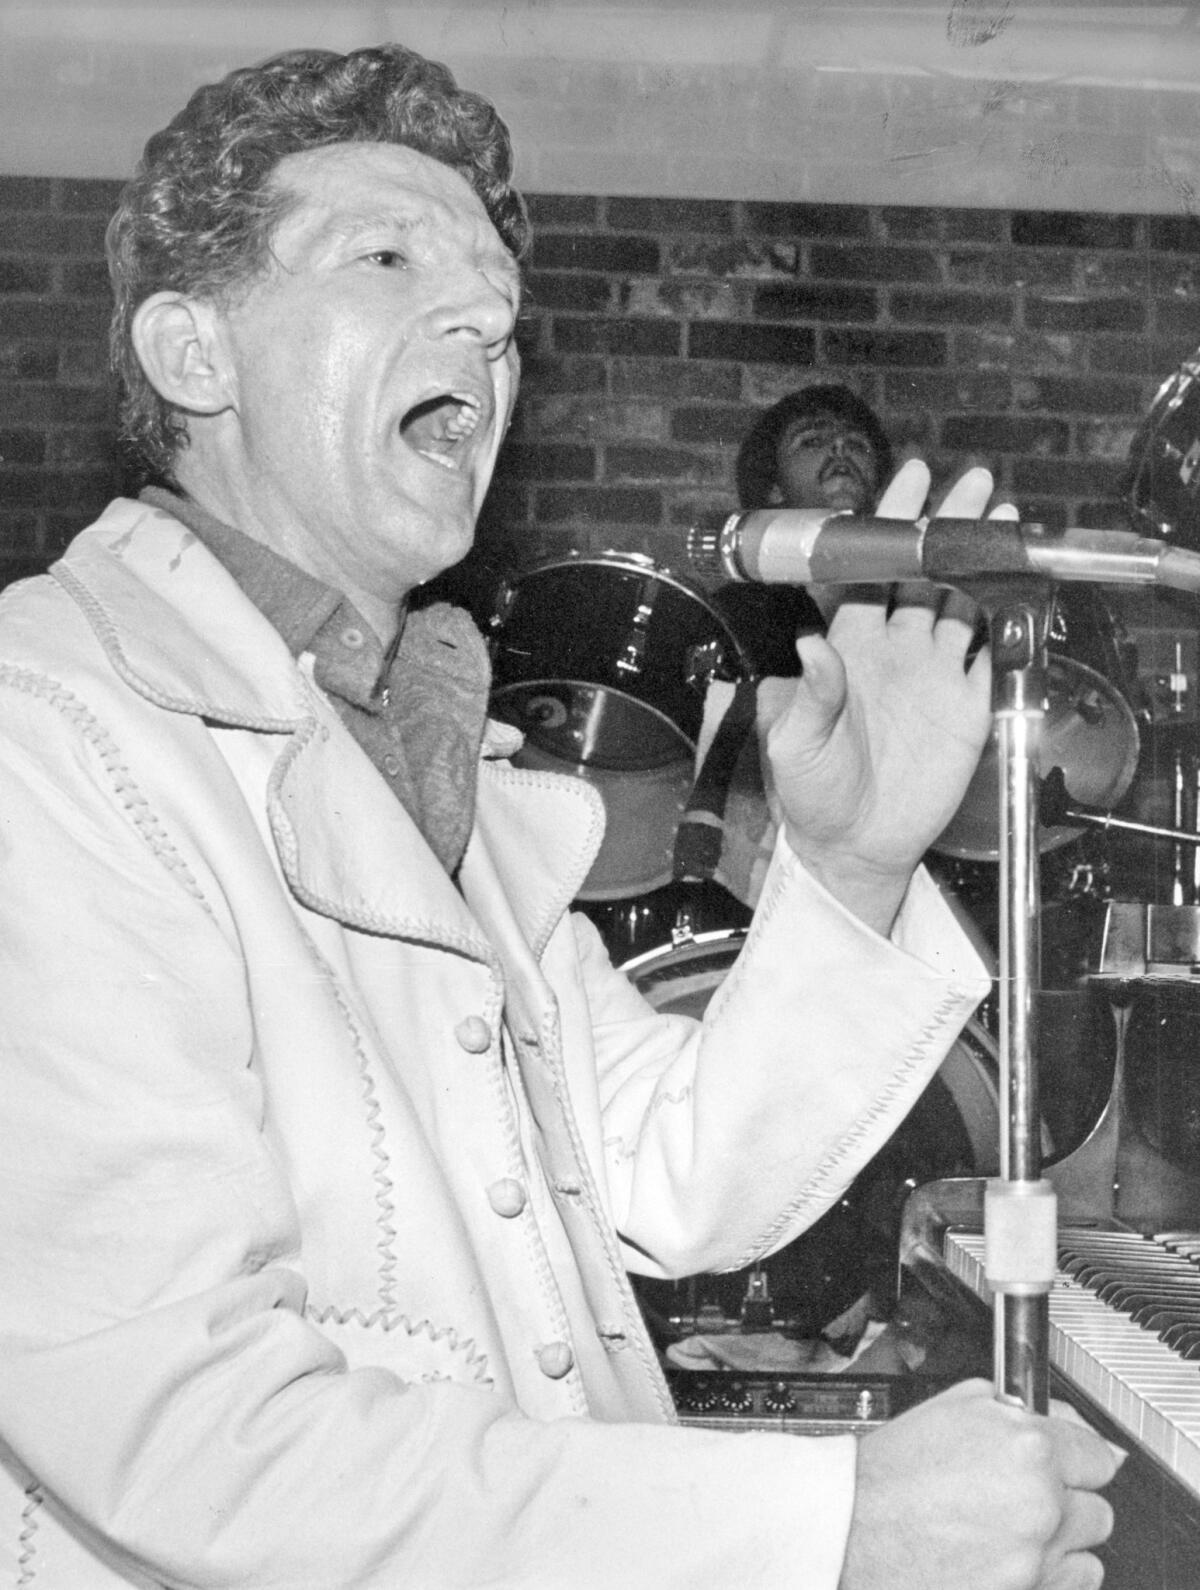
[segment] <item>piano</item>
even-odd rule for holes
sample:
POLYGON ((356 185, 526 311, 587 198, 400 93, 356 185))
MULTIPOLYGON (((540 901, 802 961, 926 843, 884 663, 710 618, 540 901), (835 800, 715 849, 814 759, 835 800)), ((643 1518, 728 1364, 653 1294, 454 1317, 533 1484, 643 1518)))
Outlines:
MULTIPOLYGON (((1107 1590, 1200 1590, 1200 976, 1194 948, 1187 962, 1143 960, 1131 969, 1124 951, 1119 975, 1092 978, 1084 1021, 1077 1000, 1072 1023, 1100 1033, 1109 1020, 1116 1039, 1111 1091, 1095 1125, 1044 1170, 1057 1192, 1059 1213, 1057 1275, 1049 1298, 1051 1391, 1131 1454, 1107 1493, 1116 1514, 1115 1534, 1105 1550, 1107 1590)), ((905 1209, 899 1256, 898 1319, 925 1356, 920 1373, 991 1375, 992 1304, 984 1273, 983 1178, 949 1178, 915 1190, 905 1209)), ((1042 1089, 1054 1086, 1055 1046, 1042 1043, 1042 1089)))

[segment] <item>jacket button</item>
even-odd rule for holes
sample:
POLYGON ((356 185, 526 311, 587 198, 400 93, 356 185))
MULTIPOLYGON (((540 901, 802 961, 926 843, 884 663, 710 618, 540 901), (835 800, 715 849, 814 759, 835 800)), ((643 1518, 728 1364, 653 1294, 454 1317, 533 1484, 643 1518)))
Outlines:
POLYGON ((536 1356, 539 1367, 544 1375, 551 1379, 561 1379, 573 1368, 573 1356, 569 1346, 564 1342, 553 1342, 540 1347, 537 1351, 536 1356))
POLYGON ((506 1218, 512 1218, 520 1214, 526 1205, 526 1192, 520 1181, 513 1178, 502 1178, 491 1185, 487 1190, 487 1197, 494 1212, 506 1218))
POLYGON ((461 1047, 468 1053, 483 1053, 489 1049, 491 1042, 491 1033, 487 1023, 481 1016, 470 1016, 461 1021, 455 1029, 455 1036, 461 1047))

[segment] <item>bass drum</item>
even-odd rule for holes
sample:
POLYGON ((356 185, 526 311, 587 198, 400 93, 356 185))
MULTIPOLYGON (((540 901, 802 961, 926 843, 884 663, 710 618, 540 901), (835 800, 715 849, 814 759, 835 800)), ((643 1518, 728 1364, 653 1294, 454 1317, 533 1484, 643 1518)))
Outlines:
MULTIPOLYGON (((814 1338, 869 1292, 885 1308, 895 1290, 902 1210, 909 1193, 918 1186, 943 1177, 997 1175, 999 1143, 998 1065, 995 1045, 983 1028, 969 1021, 933 1079, 887 1143, 830 1210, 803 1234, 754 1269, 667 1282, 634 1275, 632 1283, 652 1333, 662 1343, 696 1333, 745 1328, 745 1302, 764 1272, 773 1304, 769 1328, 796 1339, 814 1338)), ((622 969, 657 1010, 700 1017, 744 944, 744 929, 698 934, 695 939, 639 956, 622 969)))
POLYGON ((514 764, 577 776, 596 789, 604 801, 607 821, 604 841, 578 898, 587 901, 623 901, 671 883, 675 835, 694 780, 693 761, 709 682, 751 677, 751 665, 734 633, 699 588, 639 554, 576 555, 534 566, 502 586, 489 625, 493 669, 492 712, 521 729, 526 741, 514 764))

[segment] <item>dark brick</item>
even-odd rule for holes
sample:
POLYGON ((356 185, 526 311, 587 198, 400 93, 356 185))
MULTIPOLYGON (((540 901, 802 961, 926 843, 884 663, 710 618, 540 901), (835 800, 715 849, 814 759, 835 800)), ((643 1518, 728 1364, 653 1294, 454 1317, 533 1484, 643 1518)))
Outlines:
POLYGON ((1182 301, 1157 301, 1154 306, 1154 330, 1161 336, 1188 336, 1200 341, 1200 307, 1194 302, 1182 301))
POLYGON ((870 212, 863 206, 747 201, 743 208, 746 229, 751 232, 788 236, 809 237, 825 236, 859 238, 869 237, 871 228, 870 212))
POLYGON ((924 207, 884 207, 880 213, 883 236, 890 242, 935 242, 940 240, 945 212, 936 208, 924 207))
POLYGON ((712 406, 677 409, 672 417, 670 434, 674 440, 685 442, 707 442, 719 445, 736 445, 745 434, 750 417, 743 405, 735 407, 712 406))
POLYGON ((1194 254, 1200 251, 1200 218, 1189 216, 1153 216, 1148 218, 1148 240, 1150 249, 1183 252, 1194 254))
POLYGON ((871 289, 861 288, 806 286, 787 284, 771 284, 755 288, 753 299, 753 314, 760 319, 779 320, 861 321, 871 323, 878 318, 878 294, 871 289))
POLYGON ((668 321, 635 320, 609 321, 594 319, 556 317, 553 324, 552 341, 556 351, 571 353, 605 353, 631 355, 678 356, 681 347, 682 335, 680 326, 668 321))
POLYGON ((590 489, 548 488, 537 491, 536 512, 539 520, 568 521, 601 525, 617 523, 656 524, 662 520, 662 499, 659 492, 647 489, 595 487, 590 489))
POLYGON ((735 238, 727 241, 693 240, 667 240, 665 257, 667 268, 679 274, 701 275, 714 278, 747 278, 796 277, 800 264, 800 249, 797 244, 755 239, 735 238))
POLYGON ((22 294, 27 293, 45 293, 50 289, 51 273, 49 264, 0 260, 0 293, 22 294))
POLYGON ((1070 429, 1066 421, 1050 418, 1015 417, 1006 415, 993 414, 974 416, 950 416, 944 420, 942 428, 942 445, 959 451, 1017 453, 1029 455, 1062 455, 1069 449, 1070 429))
POLYGON ((1116 337, 1099 337, 1089 341, 1088 352, 1089 364, 1095 370, 1107 372, 1165 378, 1181 361, 1187 350, 1182 350, 1178 341, 1145 337, 1128 338, 1116 337))
POLYGON ((612 197, 606 201, 606 219, 609 225, 626 231, 689 232, 723 235, 733 231, 734 206, 726 201, 655 198, 612 197))
POLYGON ((654 240, 628 236, 612 236, 589 233, 575 235, 564 233, 548 233, 535 238, 531 259, 534 270, 561 269, 614 272, 628 274, 652 274, 658 271, 660 263, 659 244, 654 240))
POLYGON ((0 211, 19 211, 43 209, 50 205, 52 194, 52 183, 49 179, 13 176, 0 176, 0 211))
POLYGON ((699 453, 680 450, 630 445, 608 446, 605 451, 607 475, 614 481, 650 481, 700 483, 723 478, 726 469, 723 461, 710 452, 699 453))
POLYGON ((824 361, 836 365, 872 365, 876 367, 910 365, 921 367, 943 366, 947 359, 947 340, 941 333, 925 332, 899 332, 846 329, 830 329, 821 333, 821 348, 824 361))
POLYGON ((22 430, 2 430, 0 434, 0 463, 7 465, 38 465, 44 462, 46 455, 46 438, 42 432, 22 430))
POLYGON ((1006 408, 1011 399, 1012 382, 1007 372, 992 369, 976 370, 949 367, 936 373, 906 371, 886 374, 883 383, 884 402, 887 407, 896 409, 915 408, 925 411, 942 412, 955 409, 984 409, 992 411, 1006 408))
POLYGON ((1026 304, 1026 324, 1033 329, 1071 331, 1107 331, 1136 332, 1144 329, 1147 317, 1145 307, 1124 298, 1032 298, 1026 304))
POLYGON ((945 238, 952 242, 973 242, 1007 244, 1010 240, 1010 218, 1005 212, 986 210, 955 210, 945 211, 945 238))
POLYGON ((106 333, 109 317, 108 306, 89 301, 42 300, 28 302, 12 300, 0 303, 0 337, 7 339, 65 339, 90 334, 100 339, 106 333))
POLYGON ((815 335, 810 329, 773 325, 746 325, 735 322, 705 322, 693 324, 689 330, 688 357, 694 359, 720 359, 744 362, 775 362, 803 366, 811 365, 815 349, 815 335))
POLYGON ((1018 459, 1012 466, 1013 487, 1020 493, 1039 493, 1072 496, 1082 493, 1114 495, 1120 491, 1124 475, 1123 466, 1093 460, 1082 464, 1056 459, 1018 459))
POLYGON ((930 250, 898 247, 837 247, 813 246, 809 254, 810 273, 815 277, 840 281, 919 282, 940 283, 941 275, 937 256, 930 250))
POLYGON ((609 277, 566 273, 536 272, 529 277, 526 306, 529 311, 552 310, 602 311, 611 306, 613 282, 609 277))
POLYGON ((505 473, 508 478, 532 481, 541 479, 591 481, 596 479, 596 454, 594 448, 560 443, 525 444, 509 442, 504 447, 505 473))
MULTIPOLYGON (((1081 256, 1079 260, 1079 270, 1083 286, 1090 292, 1101 294, 1123 294, 1144 297, 1150 289, 1150 259, 1142 253, 1100 252, 1081 256)), ((1172 261, 1177 271, 1181 262, 1172 261)))
POLYGON ((956 292, 897 291, 890 294, 889 303, 892 318, 898 322, 971 326, 988 324, 1005 325, 1011 321, 1014 309, 1012 298, 998 294, 976 294, 956 292))
POLYGON ((522 388, 543 393, 559 392, 580 393, 602 391, 606 384, 606 370, 604 362, 598 358, 571 358, 535 353, 523 362, 522 388))
POLYGON ((59 359, 57 348, 52 344, 31 346, 19 343, 0 342, 0 380, 13 378, 30 381, 52 381, 58 373, 59 359))
POLYGON ((1131 249, 1137 240, 1137 221, 1133 216, 1051 211, 1019 211, 1012 216, 1011 241, 1018 246, 1131 249))
POLYGON ((119 180, 81 179, 65 179, 58 183, 56 196, 58 209, 72 213, 99 213, 109 216, 116 210, 124 184, 119 180))
POLYGON ((112 294, 107 267, 103 260, 70 262, 64 265, 62 271, 62 292, 68 296, 102 298, 105 303, 106 313, 111 312, 112 294))
POLYGON ((106 222, 102 217, 70 217, 41 213, 0 215, 0 251, 10 254, 26 254, 80 257, 103 257, 106 222))
POLYGON ((16 385, 0 382, 0 413, 19 416, 26 425, 57 423, 102 424, 111 418, 111 401, 106 392, 88 388, 66 388, 32 382, 16 385))
POLYGON ((1030 250, 992 249, 958 249, 950 251, 945 257, 947 280, 953 285, 1014 288, 1033 287, 1048 291, 1069 291, 1074 284, 1075 257, 1069 253, 1030 250))
POLYGON ((1133 382, 1091 380, 1075 376, 1047 376, 1031 378, 1027 384, 1035 390, 1026 406, 1047 410, 1053 413, 1114 414, 1128 413, 1136 409, 1140 400, 1140 391, 1133 382))
POLYGON ((51 429, 46 436, 46 461, 61 465, 90 464, 102 463, 110 467, 116 456, 116 436, 114 427, 90 427, 70 426, 51 429))
POLYGON ((614 394, 631 396, 640 395, 685 400, 689 399, 736 400, 741 396, 741 372, 727 365, 661 360, 614 360, 611 367, 611 386, 614 394))
POLYGON ((599 216, 599 201, 589 196, 549 194, 525 194, 531 220, 535 226, 562 226, 595 224, 599 216))
POLYGON ((64 472, 25 470, 18 468, 0 467, 0 500, 13 507, 56 509, 61 510, 78 506, 81 511, 106 500, 112 489, 112 473, 109 469, 64 472))

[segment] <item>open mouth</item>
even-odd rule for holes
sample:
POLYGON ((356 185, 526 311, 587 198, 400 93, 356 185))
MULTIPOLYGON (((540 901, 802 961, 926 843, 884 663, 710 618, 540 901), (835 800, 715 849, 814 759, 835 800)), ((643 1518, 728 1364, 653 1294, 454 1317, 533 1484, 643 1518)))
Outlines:
POLYGON ((444 392, 423 400, 407 411, 400 423, 400 434, 409 447, 426 459, 452 472, 462 468, 469 453, 469 443, 482 421, 482 407, 478 398, 468 393, 444 392))

